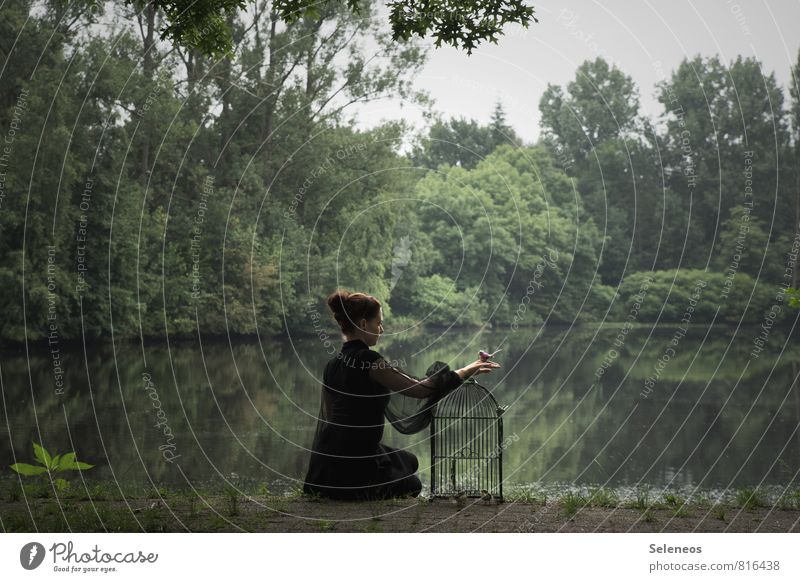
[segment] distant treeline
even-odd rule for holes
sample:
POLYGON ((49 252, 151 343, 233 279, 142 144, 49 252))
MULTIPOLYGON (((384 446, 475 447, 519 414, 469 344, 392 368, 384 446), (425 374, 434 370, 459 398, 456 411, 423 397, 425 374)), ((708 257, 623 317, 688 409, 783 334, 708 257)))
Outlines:
POLYGON ((785 303, 787 288, 798 286, 793 261, 798 251, 800 98, 795 84, 787 96, 757 60, 739 58, 726 66, 715 57, 686 59, 655 88, 665 111, 657 120, 642 115, 632 79, 600 58, 582 64, 566 88, 549 86, 540 102, 542 139, 536 144, 521 143, 498 103, 488 125, 461 118, 437 118, 421 136, 400 119, 369 130, 358 129, 348 114, 359 104, 388 96, 431 107, 412 85, 427 55, 418 45, 393 43, 379 21, 354 15, 336 2, 323 4, 319 15, 287 25, 271 18, 269 6, 231 22, 236 49, 233 57, 216 60, 158 40, 162 17, 152 3, 133 6, 14 1, 0 9, 0 129, 3 142, 0 151, 0 339, 10 341, 106 336, 278 333, 283 329, 331 329, 323 310, 325 295, 340 286, 376 294, 383 302, 387 326, 412 322, 519 327, 550 321, 722 322, 777 323, 797 316, 785 303))

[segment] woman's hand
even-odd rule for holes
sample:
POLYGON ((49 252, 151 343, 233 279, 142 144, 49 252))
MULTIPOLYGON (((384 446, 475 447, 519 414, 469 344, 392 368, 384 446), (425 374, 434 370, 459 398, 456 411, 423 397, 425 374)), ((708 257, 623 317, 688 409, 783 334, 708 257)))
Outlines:
POLYGON ((474 362, 456 371, 457 374, 464 380, 474 375, 488 373, 497 368, 501 367, 499 363, 479 359, 474 362))

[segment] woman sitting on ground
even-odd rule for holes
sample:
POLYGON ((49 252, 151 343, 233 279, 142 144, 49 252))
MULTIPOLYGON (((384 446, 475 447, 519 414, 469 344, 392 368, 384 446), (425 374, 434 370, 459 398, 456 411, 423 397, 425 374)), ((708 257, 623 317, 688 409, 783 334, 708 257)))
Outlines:
POLYGON ((500 366, 496 362, 478 360, 454 372, 446 368, 423 380, 413 378, 385 361, 380 354, 372 349, 383 332, 381 303, 368 294, 337 291, 328 296, 327 304, 343 333, 343 344, 339 353, 328 362, 324 370, 321 411, 303 491, 337 499, 378 499, 410 495, 415 497, 421 492, 421 482, 415 474, 418 468, 418 460, 412 453, 382 444, 385 413, 392 391, 423 400, 450 391, 474 374, 487 373, 500 366))

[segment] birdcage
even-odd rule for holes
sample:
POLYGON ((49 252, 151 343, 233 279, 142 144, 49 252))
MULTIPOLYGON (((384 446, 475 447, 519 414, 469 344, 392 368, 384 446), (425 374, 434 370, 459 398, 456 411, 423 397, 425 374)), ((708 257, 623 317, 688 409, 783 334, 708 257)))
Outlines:
POLYGON ((431 422, 431 495, 435 497, 463 496, 472 497, 488 497, 502 501, 502 458, 503 426, 502 415, 505 409, 499 406, 489 390, 477 383, 474 378, 470 378, 438 403, 431 422))

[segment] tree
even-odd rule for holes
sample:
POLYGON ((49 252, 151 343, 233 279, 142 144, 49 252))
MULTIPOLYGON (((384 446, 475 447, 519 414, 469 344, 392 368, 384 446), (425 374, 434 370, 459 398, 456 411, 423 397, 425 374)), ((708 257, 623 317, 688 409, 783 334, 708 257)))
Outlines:
POLYGON ((638 91, 632 79, 614 66, 610 67, 601 56, 593 61, 584 61, 576 71, 575 79, 567 85, 566 94, 560 87, 548 84, 539 104, 542 132, 560 150, 567 153, 576 163, 586 159, 595 148, 607 140, 628 137, 634 132, 638 118, 639 104, 638 91))
POLYGON ((505 111, 500 100, 495 105, 488 128, 489 130, 491 141, 494 147, 492 149, 504 144, 519 145, 521 140, 511 126, 507 123, 505 111))
MULTIPOLYGON (((789 89, 791 99, 790 106, 790 118, 792 126, 792 146, 791 155, 793 160, 794 178, 793 182, 794 194, 794 230, 800 229, 800 51, 799 49, 796 65, 792 68, 789 89)), ((797 306, 800 298, 800 264, 795 264, 792 279, 792 295, 794 305, 797 306)))
POLYGON ((708 263, 724 222, 735 207, 747 205, 769 232, 771 242, 788 229, 794 209, 791 198, 781 191, 788 179, 779 176, 789 170, 779 159, 787 154, 788 132, 782 93, 773 74, 765 75, 756 59, 739 57, 727 67, 716 57, 703 58, 699 55, 691 60, 684 59, 668 80, 658 84, 658 100, 666 107, 662 119, 665 125, 663 158, 667 183, 683 205, 691 205, 705 245, 696 252, 692 266, 703 267, 708 263))
POLYGON ((458 166, 469 169, 473 168, 501 145, 506 144, 518 145, 521 141, 514 130, 507 123, 502 105, 499 101, 495 106, 489 124, 484 126, 472 119, 452 118, 446 121, 438 118, 431 126, 427 135, 419 139, 411 154, 411 158, 415 165, 423 166, 435 170, 441 165, 458 166))
MULTIPOLYGON (((531 20, 538 22, 534 15, 534 7, 526 6, 524 0, 502 0, 489 2, 476 0, 393 0, 388 3, 390 10, 390 20, 394 41, 408 41, 414 36, 424 37, 431 33, 438 48, 443 43, 466 49, 468 55, 482 41, 496 42, 505 24, 516 23, 528 28, 531 20)), ((230 21, 251 2, 259 5, 258 12, 270 11, 287 24, 307 18, 315 19, 331 4, 342 5, 359 17, 365 5, 364 0, 326 0, 321 3, 317 0, 275 0, 268 10, 266 0, 154 0, 153 5, 165 12, 169 24, 161 31, 164 37, 185 48, 195 48, 210 56, 219 56, 231 52, 234 44, 230 21)))
POLYGON ((574 80, 567 85, 566 93, 558 86, 548 86, 540 101, 543 140, 566 173, 576 178, 580 198, 585 204, 586 212, 593 220, 605 240, 599 273, 606 284, 617 284, 626 270, 635 269, 648 258, 643 254, 645 232, 654 222, 652 197, 658 190, 642 186, 644 182, 652 183, 652 171, 655 167, 646 125, 639 117, 638 90, 630 77, 598 56, 594 61, 586 61, 578 67, 574 80), (639 127, 644 127, 643 138, 635 135, 639 127))

